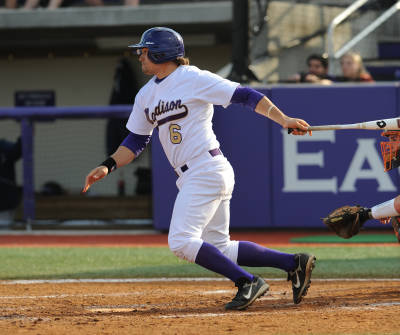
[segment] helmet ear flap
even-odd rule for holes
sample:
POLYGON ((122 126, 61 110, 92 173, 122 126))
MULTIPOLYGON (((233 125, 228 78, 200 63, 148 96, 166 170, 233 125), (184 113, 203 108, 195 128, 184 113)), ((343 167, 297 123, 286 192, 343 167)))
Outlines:
POLYGON ((148 51, 147 56, 151 62, 156 63, 156 58, 155 60, 154 55, 149 49, 148 51))
POLYGON ((165 58, 165 54, 163 53, 151 52, 149 49, 147 56, 148 54, 148 57, 153 63, 158 64, 163 63, 165 58))

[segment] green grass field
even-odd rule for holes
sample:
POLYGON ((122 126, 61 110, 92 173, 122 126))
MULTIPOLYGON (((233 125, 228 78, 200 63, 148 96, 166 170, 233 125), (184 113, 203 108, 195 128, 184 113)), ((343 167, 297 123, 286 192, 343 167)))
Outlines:
MULTIPOLYGON (((217 275, 198 266, 179 259, 166 247, 151 248, 145 247, 114 247, 110 248, 102 247, 59 247, 55 248, 41 247, 23 247, 19 248, 0 248, 0 279, 46 279, 69 278, 123 278, 166 277, 212 277, 217 275)), ((282 251, 294 253, 299 251, 313 253, 317 258, 317 265, 313 273, 313 278, 400 278, 400 246, 344 247, 314 247, 278 248, 282 251)), ((286 278, 284 271, 268 268, 250 268, 252 273, 267 277, 286 278)))

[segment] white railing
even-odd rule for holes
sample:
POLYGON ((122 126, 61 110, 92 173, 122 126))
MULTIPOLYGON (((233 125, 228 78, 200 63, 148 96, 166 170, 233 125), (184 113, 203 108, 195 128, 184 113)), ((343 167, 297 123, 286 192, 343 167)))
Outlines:
POLYGON ((344 11, 340 14, 333 20, 329 26, 327 34, 327 52, 330 66, 329 71, 330 74, 335 74, 336 67, 335 60, 339 59, 343 55, 383 23, 386 21, 400 9, 400 0, 398 1, 388 9, 384 12, 364 29, 354 37, 338 50, 335 53, 334 42, 334 31, 336 27, 352 14, 365 4, 369 0, 357 0, 344 11))

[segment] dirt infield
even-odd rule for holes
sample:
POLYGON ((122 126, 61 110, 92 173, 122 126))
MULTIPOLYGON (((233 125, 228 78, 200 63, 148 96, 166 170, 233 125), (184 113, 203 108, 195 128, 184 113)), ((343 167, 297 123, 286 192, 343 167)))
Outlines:
POLYGON ((228 281, 192 281, 171 281, 112 283, 40 283, 19 284, 7 282, 0 282, 0 334, 7 334, 204 334, 381 334, 399 334, 398 321, 400 310, 400 281, 331 281, 317 280, 313 282, 308 295, 300 305, 294 305, 291 300, 291 290, 287 281, 269 281, 270 293, 258 300, 246 310, 239 312, 225 311, 223 307, 235 294, 234 286, 228 281))
MULTIPOLYGON (((74 281, 70 282, 0 281, 0 334, 38 334, 42 335, 59 334, 209 334, 295 334, 302 335, 388 334, 392 335, 399 334, 398 323, 400 312, 400 280, 313 280, 309 293, 300 305, 293 305, 290 284, 284 280, 269 280, 270 292, 244 311, 239 312, 225 311, 223 306, 234 297, 236 290, 232 283, 226 280, 174 280, 160 279, 148 280, 133 279, 124 281, 74 281)), ((0 247, 47 246, 166 246, 167 234, 144 235, 93 235, 89 236, 57 235, 0 235, 0 247)), ((249 240, 266 245, 296 246, 289 239, 295 236, 305 236, 311 233, 232 233, 232 239, 249 240)), ((328 244, 330 247, 343 245, 328 244)), ((356 247, 362 244, 346 245, 356 247)))

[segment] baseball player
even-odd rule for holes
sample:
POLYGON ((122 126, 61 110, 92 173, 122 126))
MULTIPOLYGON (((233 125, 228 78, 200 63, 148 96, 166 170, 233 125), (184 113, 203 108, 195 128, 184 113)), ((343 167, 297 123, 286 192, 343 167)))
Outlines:
POLYGON ((272 267, 281 269, 287 272, 292 285, 294 303, 298 304, 306 294, 311 282, 311 275, 316 259, 313 255, 303 253, 289 254, 269 249, 247 241, 231 241, 229 234, 229 209, 234 183, 234 173, 230 164, 219 148, 219 144, 212 129, 213 104, 227 106, 231 103, 240 103, 273 120, 285 128, 295 128, 294 135, 305 135, 309 123, 300 119, 288 117, 267 98, 255 90, 241 86, 237 83, 222 78, 217 75, 189 65, 189 59, 184 57, 184 44, 181 35, 170 28, 156 27, 144 32, 139 43, 129 46, 138 56, 143 73, 153 76, 136 96, 132 112, 126 125, 130 133, 115 152, 87 175, 83 192, 86 192, 91 185, 116 169, 129 163, 140 154, 150 140, 154 128, 158 128, 159 138, 167 158, 178 176, 176 184, 179 190, 173 209, 168 238, 169 247, 175 255, 231 279, 239 289, 232 301, 224 307, 229 310, 239 310, 244 309, 269 290, 269 285, 262 279, 244 270, 241 266, 272 267))
POLYGON ((376 219, 384 221, 382 222, 390 221, 398 241, 400 244, 400 195, 390 200, 376 205, 369 209, 367 208, 368 215, 367 219, 376 219))
MULTIPOLYGON (((323 218, 323 222, 337 233, 340 237, 349 238, 357 234, 365 222, 370 219, 376 219, 384 223, 390 222, 393 228, 398 241, 400 244, 400 195, 392 199, 376 205, 371 208, 356 206, 344 206, 336 209, 325 218, 323 218)), ((384 171, 389 171, 400 166, 400 130, 392 130, 382 132, 382 136, 386 137, 390 141, 381 141, 381 151, 383 159, 384 171)))

